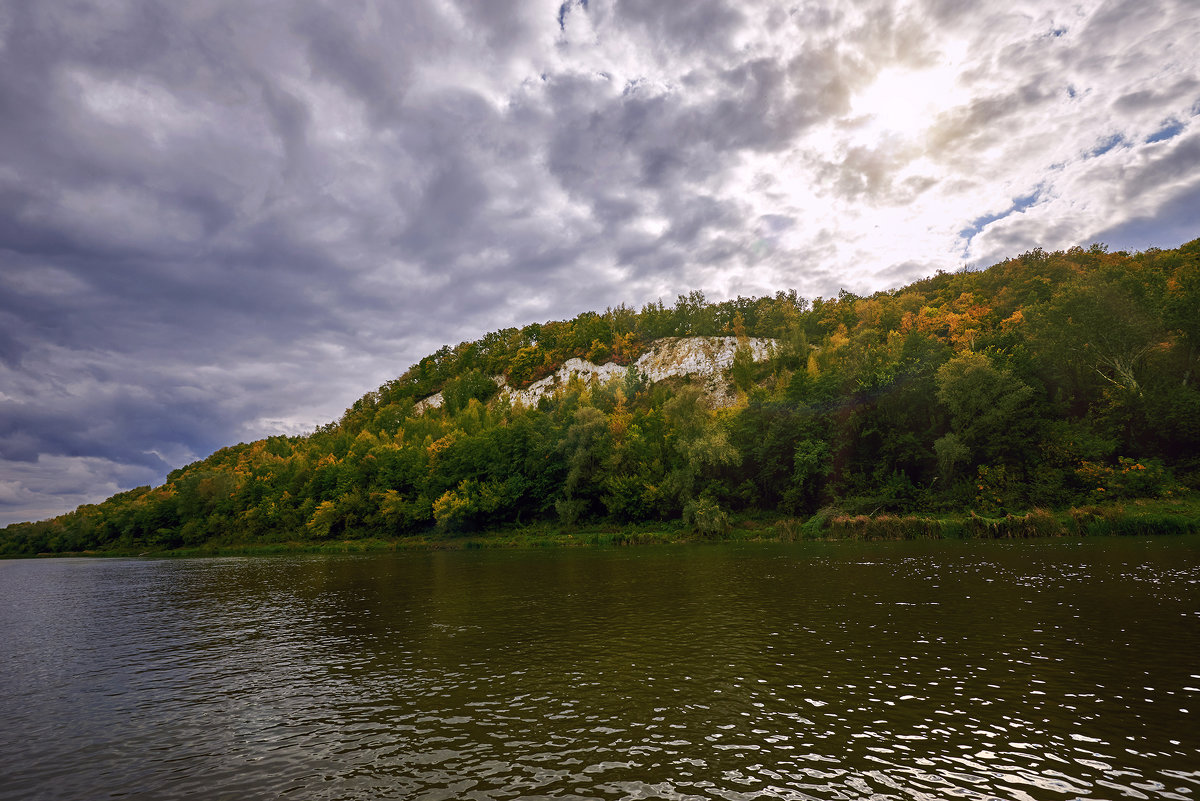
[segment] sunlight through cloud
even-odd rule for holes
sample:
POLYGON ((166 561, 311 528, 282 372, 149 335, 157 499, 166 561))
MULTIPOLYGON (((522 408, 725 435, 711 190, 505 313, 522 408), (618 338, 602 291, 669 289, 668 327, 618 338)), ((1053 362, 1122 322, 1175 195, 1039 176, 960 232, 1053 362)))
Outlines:
POLYGON ((969 99, 969 94, 958 80, 958 71, 954 64, 945 63, 934 67, 914 70, 901 67, 888 67, 880 71, 873 82, 852 99, 852 109, 855 116, 863 120, 860 130, 860 142, 874 146, 889 138, 911 139, 918 136, 932 125, 938 115, 964 103, 969 99))

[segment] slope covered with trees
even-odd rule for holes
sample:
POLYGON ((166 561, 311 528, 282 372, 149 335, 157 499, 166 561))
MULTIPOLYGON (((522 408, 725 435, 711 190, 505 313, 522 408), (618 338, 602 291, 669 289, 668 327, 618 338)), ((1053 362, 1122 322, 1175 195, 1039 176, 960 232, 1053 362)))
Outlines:
POLYGON ((807 301, 794 293, 709 304, 696 292, 668 307, 660 302, 494 332, 476 341, 443 348, 353 404, 340 419, 304 437, 277 437, 229 447, 171 474, 164 486, 139 488, 47 521, 12 525, 0 532, 0 552, 14 554, 113 548, 170 548, 207 543, 457 534, 545 520, 568 526, 590 521, 630 522, 683 519, 702 530, 719 531, 731 516, 777 514, 803 518, 831 505, 852 514, 969 511, 990 514, 1184 494, 1200 484, 1200 239, 1173 250, 1111 253, 1101 246, 1051 253, 1036 250, 979 272, 941 273, 898 290, 807 301), (607 385, 588 387, 576 382, 529 408, 511 403, 490 376, 503 375, 510 386, 525 387, 573 357, 628 365, 659 337, 708 335, 771 337, 777 345, 766 361, 736 358, 728 379, 741 391, 733 408, 710 409, 698 384, 679 379, 650 384, 633 370, 607 385), (418 414, 413 403, 439 390, 445 405, 418 414))

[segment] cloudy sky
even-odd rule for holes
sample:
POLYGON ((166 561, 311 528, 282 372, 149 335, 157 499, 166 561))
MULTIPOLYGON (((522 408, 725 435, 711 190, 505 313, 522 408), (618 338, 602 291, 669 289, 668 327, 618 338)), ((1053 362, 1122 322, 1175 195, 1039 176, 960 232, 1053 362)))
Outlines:
POLYGON ((0 523, 46 517, 133 486, 161 482, 166 472, 233 442, 311 430, 430 351, 500 328, 703 290, 711 300, 795 288, 807 297, 894 288, 936 270, 983 265, 1032 249, 1104 242, 1114 249, 1170 248, 1200 235, 1200 7, 1192 0, 1101 2, 980 1, 520 0, 255 0, 0 0, 0 523))

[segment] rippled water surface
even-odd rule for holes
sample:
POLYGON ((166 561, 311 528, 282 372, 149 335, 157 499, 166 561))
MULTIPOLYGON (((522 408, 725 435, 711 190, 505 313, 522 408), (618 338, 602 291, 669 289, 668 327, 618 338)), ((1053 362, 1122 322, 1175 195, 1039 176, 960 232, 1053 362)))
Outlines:
POLYGON ((130 798, 473 799, 553 798, 706 799, 1040 799, 1195 798, 1200 795, 1200 538, 998 543, 810 544, 189 560, 44 560, 0 563, 0 799, 130 798))

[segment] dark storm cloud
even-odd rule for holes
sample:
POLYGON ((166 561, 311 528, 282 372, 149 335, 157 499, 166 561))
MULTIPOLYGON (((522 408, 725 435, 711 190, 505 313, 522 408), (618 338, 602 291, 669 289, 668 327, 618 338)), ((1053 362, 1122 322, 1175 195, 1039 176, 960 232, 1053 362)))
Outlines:
POLYGON ((1193 197, 1177 175, 1194 155, 1197 70, 1161 54, 1181 50, 1195 26, 1185 4, 1163 2, 1144 15, 1128 4, 1085 4, 1066 13, 1038 3, 776 2, 597 0, 266 2, 127 0, 12 2, 0 6, 0 522, 47 515, 137 484, 159 481, 168 469, 235 441, 311 429, 430 351, 496 329, 702 289, 714 298, 796 287, 810 295, 883 288, 966 259, 1108 231, 1138 239, 1188 228, 1176 205, 1193 197), (954 52, 964 98, 937 107, 917 137, 872 129, 875 111, 856 101, 886 70, 937 70, 954 52), (1092 214, 1104 223, 1077 220, 1079 197, 1102 197, 1092 214), (1114 135, 1123 145, 1085 161, 1081 155, 1114 135), (1012 201, 1045 184, 1037 202, 1014 212, 1012 201))
POLYGON ((1189 136, 1182 136, 1165 143, 1161 147, 1150 149, 1145 158, 1128 168, 1133 174, 1126 177, 1124 185, 1124 197, 1127 201, 1164 186, 1170 186, 1177 177, 1193 175, 1197 164, 1200 164, 1200 130, 1193 130, 1189 136))
POLYGON ((203 454, 243 433, 241 429, 295 381, 288 374, 313 356, 314 345, 357 334, 340 303, 369 308, 380 304, 347 288, 345 273, 305 228, 350 216, 350 210, 314 191, 300 208, 290 193, 314 188, 301 182, 322 179, 320 159, 306 159, 309 108, 284 87, 266 83, 258 66, 223 35, 220 19, 183 20, 161 6, 83 7, 70 15, 48 3, 15 6, 0 57, 0 97, 11 112, 1 126, 7 154, 0 175, 0 244, 3 248, 0 305, 4 320, 0 458, 26 462, 52 456, 93 460, 89 475, 127 474, 124 465, 144 466, 160 476, 174 462, 203 454), (278 363, 303 341, 293 364, 278 363))
POLYGON ((1196 238, 1197 226, 1195 209, 1200 208, 1200 179, 1190 185, 1166 196, 1152 214, 1124 221, 1120 224, 1097 234, 1094 240, 1104 243, 1114 243, 1116 248, 1134 250, 1143 250, 1159 246, 1160 242, 1184 242, 1196 238))
POLYGON ((405 50, 387 50, 377 37, 362 36, 355 28, 354 19, 332 8, 309 8, 296 25, 296 30, 305 41, 307 54, 313 77, 332 81, 366 105, 375 126, 387 126, 396 122, 411 78, 411 70, 405 50))

